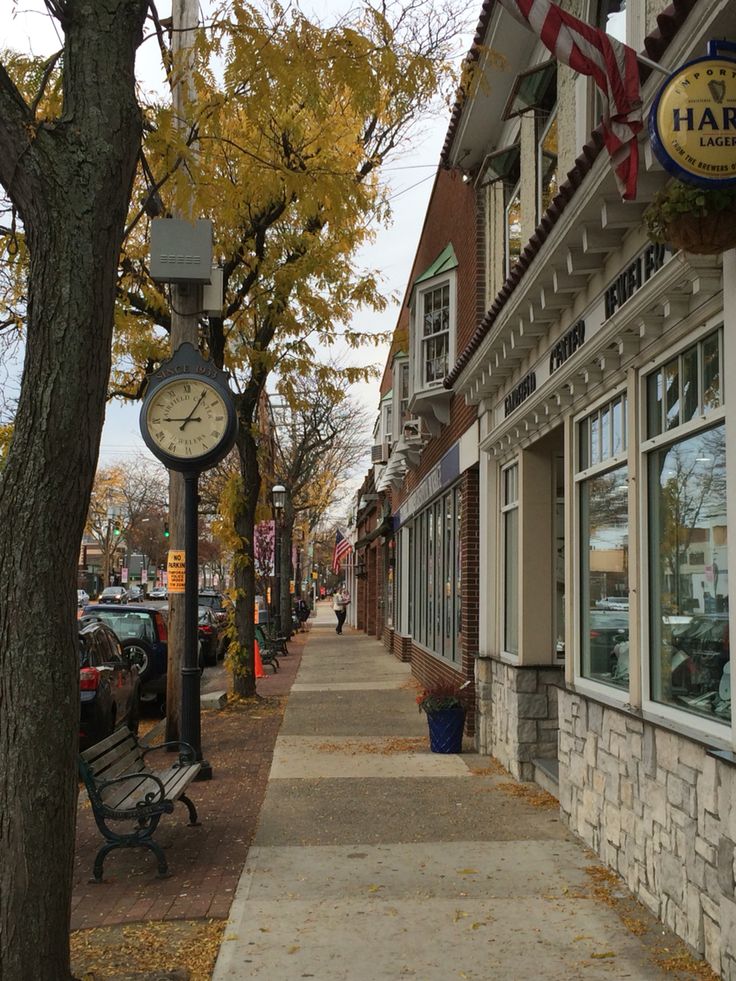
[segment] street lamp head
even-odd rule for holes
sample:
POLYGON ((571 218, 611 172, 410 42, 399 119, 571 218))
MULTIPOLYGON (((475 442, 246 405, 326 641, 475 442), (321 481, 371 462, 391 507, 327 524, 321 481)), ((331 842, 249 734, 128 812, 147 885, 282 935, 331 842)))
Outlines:
POLYGON ((273 487, 271 492, 273 508, 280 512, 285 507, 287 492, 285 486, 278 484, 273 487))

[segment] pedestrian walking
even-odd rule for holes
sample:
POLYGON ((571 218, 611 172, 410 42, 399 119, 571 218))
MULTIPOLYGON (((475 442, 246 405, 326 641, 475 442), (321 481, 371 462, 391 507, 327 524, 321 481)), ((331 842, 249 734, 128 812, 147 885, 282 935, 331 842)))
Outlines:
POLYGON ((346 588, 340 586, 333 595, 333 611, 335 612, 337 620, 336 633, 341 635, 347 612, 347 607, 350 602, 350 596, 346 588))

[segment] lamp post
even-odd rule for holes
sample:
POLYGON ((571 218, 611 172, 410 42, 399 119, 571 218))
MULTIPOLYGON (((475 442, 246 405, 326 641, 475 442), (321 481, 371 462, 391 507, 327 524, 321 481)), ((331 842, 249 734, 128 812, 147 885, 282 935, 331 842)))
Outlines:
POLYGON ((276 635, 281 636, 281 610, 280 606, 281 600, 281 538, 280 534, 282 517, 286 501, 286 488, 280 484, 273 485, 271 494, 274 519, 274 621, 276 635))

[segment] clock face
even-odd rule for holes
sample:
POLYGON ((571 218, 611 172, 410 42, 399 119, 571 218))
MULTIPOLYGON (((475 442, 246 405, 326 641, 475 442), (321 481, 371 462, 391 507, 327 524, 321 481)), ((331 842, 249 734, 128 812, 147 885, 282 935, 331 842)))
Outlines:
POLYGON ((146 424, 151 440, 164 454, 178 459, 195 461, 215 450, 225 437, 228 425, 228 411, 222 396, 209 384, 195 378, 179 378, 160 386, 153 394, 146 413, 146 424))

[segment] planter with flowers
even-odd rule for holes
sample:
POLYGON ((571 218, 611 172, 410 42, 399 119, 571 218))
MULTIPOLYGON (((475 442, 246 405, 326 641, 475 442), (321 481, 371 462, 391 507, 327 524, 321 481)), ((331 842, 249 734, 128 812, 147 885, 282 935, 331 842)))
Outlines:
POLYGON ((427 716, 431 751, 437 753, 458 753, 462 751, 462 741, 466 712, 466 708, 462 691, 470 682, 466 682, 462 687, 451 685, 438 685, 418 693, 416 700, 420 711, 424 711, 427 716))
POLYGON ((654 242, 671 245, 675 250, 682 250, 696 254, 714 255, 736 246, 736 187, 714 188, 704 188, 673 180, 659 192, 644 213, 644 220, 649 238, 654 242))

